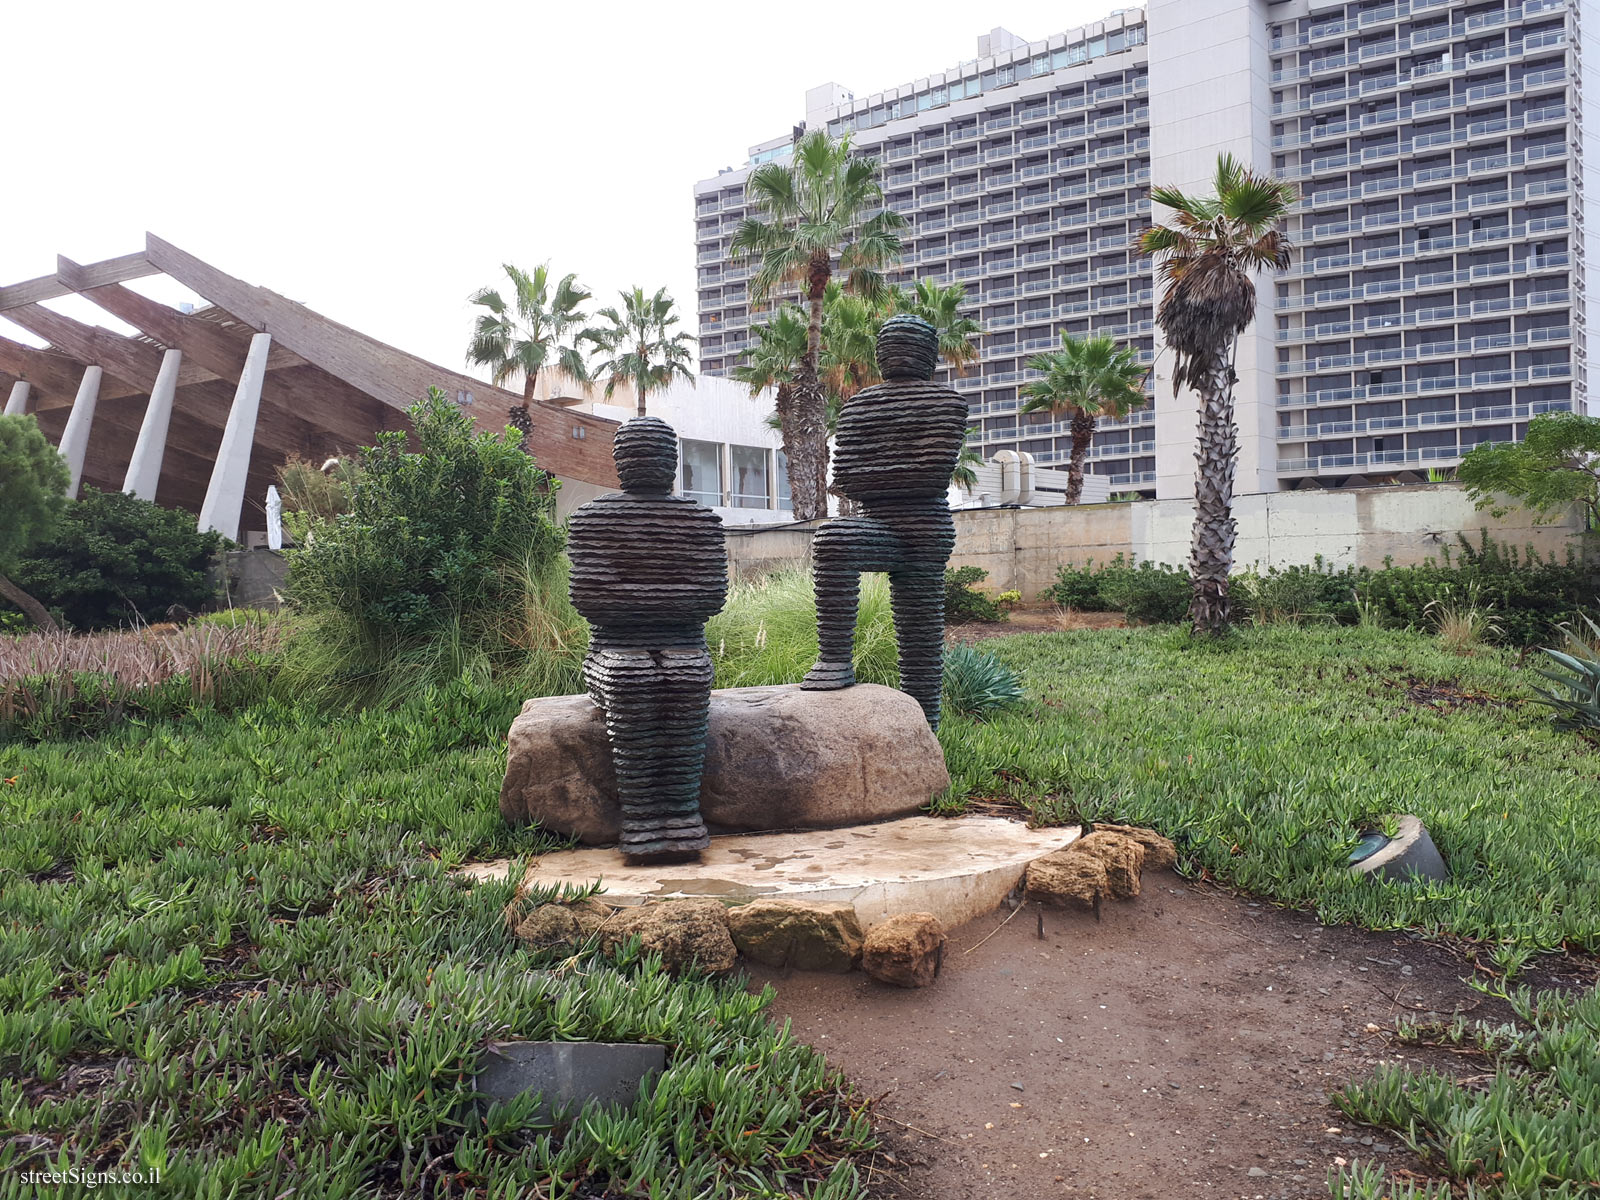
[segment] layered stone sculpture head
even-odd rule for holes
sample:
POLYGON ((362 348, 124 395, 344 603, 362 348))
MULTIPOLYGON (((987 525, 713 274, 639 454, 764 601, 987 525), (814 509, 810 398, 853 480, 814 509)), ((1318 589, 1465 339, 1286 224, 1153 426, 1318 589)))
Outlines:
POLYGON ((631 862, 694 857, 709 841, 698 805, 713 669, 704 638, 704 622, 721 608, 726 595, 727 560, 720 518, 708 508, 670 492, 676 473, 678 442, 672 427, 658 418, 642 417, 627 422, 616 434, 614 456, 623 491, 604 495, 574 511, 569 525, 570 589, 573 606, 591 622, 591 640, 583 671, 592 698, 604 711, 622 812, 621 852, 631 862))
POLYGON ((901 688, 920 702, 931 727, 939 722, 942 685, 943 615, 943 571, 954 545, 954 529, 946 496, 965 436, 968 404, 951 389, 931 381, 938 359, 938 335, 929 323, 912 315, 886 320, 877 340, 876 355, 883 382, 863 390, 846 404, 837 426, 833 487, 862 506, 862 515, 833 519, 819 530, 812 546, 818 608, 820 656, 802 685, 812 689, 842 688, 855 683, 851 659, 860 575, 868 571, 888 572, 900 655, 901 688))
POLYGON ((670 492, 675 481, 678 459, 678 437, 667 421, 645 415, 629 421, 620 428, 615 436, 613 454, 618 477, 624 491, 649 494, 670 492))
POLYGON ((939 349, 937 333, 929 322, 913 315, 899 315, 889 319, 882 326, 876 342, 876 359, 880 374, 885 381, 913 380, 931 380, 937 365, 939 349))

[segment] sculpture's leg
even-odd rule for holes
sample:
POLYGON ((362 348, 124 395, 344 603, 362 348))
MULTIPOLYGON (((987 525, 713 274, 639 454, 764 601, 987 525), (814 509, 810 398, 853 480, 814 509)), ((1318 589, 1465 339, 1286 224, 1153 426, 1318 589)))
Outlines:
POLYGON ((936 572, 923 567, 890 572, 891 599, 899 654, 900 689, 919 702, 932 729, 937 730, 941 716, 944 630, 944 594, 942 569, 936 572))
POLYGON ((629 862, 692 860, 710 841, 698 807, 713 669, 710 655, 702 648, 651 652, 640 650, 602 651, 591 654, 587 677, 603 698, 622 815, 620 849, 629 862))
POLYGON ((853 686, 853 642, 859 602, 860 575, 864 570, 885 569, 887 563, 880 564, 885 546, 893 540, 882 524, 869 518, 837 518, 824 524, 815 535, 812 549, 814 582, 818 617, 819 657, 800 685, 808 690, 831 690, 853 686))

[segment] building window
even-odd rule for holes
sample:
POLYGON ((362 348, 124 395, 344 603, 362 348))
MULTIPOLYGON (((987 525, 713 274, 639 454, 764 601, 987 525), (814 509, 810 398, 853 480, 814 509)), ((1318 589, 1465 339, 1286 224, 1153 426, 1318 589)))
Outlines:
POLYGON ((789 483, 787 458, 783 450, 779 449, 775 451, 775 470, 777 486, 778 508, 782 510, 792 510, 792 497, 789 483))
POLYGON ((715 443, 681 439, 681 493, 687 497, 710 506, 720 506, 722 502, 722 481, 720 444, 715 443))
POLYGON ((731 502, 733 507, 744 508, 768 508, 767 471, 767 452, 764 448, 732 445, 729 447, 731 476, 731 502))

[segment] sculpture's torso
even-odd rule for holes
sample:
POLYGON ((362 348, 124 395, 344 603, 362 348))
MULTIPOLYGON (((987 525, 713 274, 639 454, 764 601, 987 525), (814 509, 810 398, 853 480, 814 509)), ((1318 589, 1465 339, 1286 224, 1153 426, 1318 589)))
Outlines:
POLYGON ((964 441, 970 413, 967 402, 951 389, 930 381, 891 380, 865 389, 846 403, 837 426, 833 471, 834 485, 847 496, 874 508, 874 501, 945 497, 964 441))
POLYGON ((703 623, 722 608, 727 593, 727 563, 720 516, 687 497, 619 492, 600 497, 574 511, 569 525, 570 593, 575 609, 595 626, 595 644, 650 647, 703 642, 703 623))

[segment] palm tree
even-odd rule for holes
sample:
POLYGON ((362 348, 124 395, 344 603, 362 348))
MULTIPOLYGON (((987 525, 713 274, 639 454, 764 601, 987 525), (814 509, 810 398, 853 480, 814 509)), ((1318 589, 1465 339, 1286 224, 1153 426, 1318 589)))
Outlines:
POLYGON ((886 295, 876 300, 845 293, 836 282, 831 282, 826 291, 819 363, 819 376, 830 404, 841 408, 860 391, 881 381, 876 362, 876 338, 884 322, 893 311, 891 298, 886 295))
POLYGON ((885 289, 881 268, 899 251, 904 218, 887 208, 871 213, 883 199, 876 158, 852 156, 848 136, 836 142, 820 129, 801 137, 789 162, 771 162, 756 169, 747 180, 746 193, 765 219, 748 217, 740 225, 729 247, 735 258, 758 257, 760 264, 751 284, 752 297, 760 301, 782 280, 799 280, 808 306, 807 347, 794 372, 790 412, 782 430, 795 514, 801 521, 826 515, 828 460, 825 391, 819 379, 824 298, 836 269, 845 276, 850 291, 873 298, 885 289))
MULTIPOLYGON (((951 482, 969 495, 977 485, 976 467, 984 462, 981 453, 973 448, 969 440, 962 448, 956 465, 952 473, 951 482)), ((979 427, 974 426, 967 429, 967 435, 970 440, 981 432, 979 427)))
POLYGON ((481 288, 470 300, 488 311, 478 314, 466 356, 468 365, 489 367, 492 383, 501 387, 521 374, 524 405, 533 401, 539 371, 554 365, 579 383, 589 378, 580 344, 585 317, 580 306, 591 297, 571 273, 561 278, 551 293, 549 264, 544 262, 530 274, 508 263, 503 268, 512 283, 510 303, 494 288, 481 288))
POLYGON ((807 322, 803 311, 792 304, 779 307, 768 324, 751 326, 757 345, 750 351, 748 364, 730 369, 730 377, 749 386, 752 398, 769 388, 774 389, 776 410, 773 415, 775 427, 781 430, 790 416, 795 375, 806 348, 807 322))
POLYGON ((966 303, 966 288, 958 283, 945 288, 930 280, 919 280, 910 293, 896 289, 895 311, 921 317, 932 325, 938 335, 941 356, 957 375, 965 375, 968 366, 978 358, 980 352, 970 339, 982 331, 981 323, 960 313, 960 307, 966 303))
POLYGON ((1151 200, 1174 211, 1170 223, 1146 229, 1141 241, 1143 252, 1160 258, 1160 275, 1165 286, 1156 317, 1174 357, 1174 390, 1189 385, 1201 398, 1196 447, 1195 514, 1189 567, 1194 589, 1189 613, 1196 633, 1221 633, 1230 626, 1229 577, 1236 527, 1231 510, 1237 443, 1232 390, 1237 377, 1233 366, 1238 339, 1253 319, 1257 300, 1253 275, 1258 270, 1287 267, 1293 246, 1278 227, 1297 198, 1293 186, 1255 173, 1227 154, 1219 156, 1212 195, 1191 195, 1173 187, 1152 188, 1151 200))
POLYGON ((1070 505, 1080 503, 1084 479, 1084 463, 1100 417, 1119 418, 1145 402, 1143 384, 1148 371, 1137 362, 1137 351, 1130 347, 1121 347, 1108 335, 1079 339, 1063 331, 1061 349, 1036 356, 1029 362, 1030 369, 1042 372, 1044 377, 1024 385, 1022 413, 1046 411, 1057 419, 1070 415, 1071 453, 1065 502, 1070 505))
POLYGON ((584 335, 606 359, 594 368, 595 378, 606 377, 605 395, 609 400, 619 383, 630 383, 635 390, 638 416, 646 415, 647 394, 666 388, 675 377, 695 381, 688 365, 691 355, 689 333, 671 331, 679 319, 673 312, 674 302, 663 287, 649 297, 638 286, 620 293, 623 303, 622 312, 610 306, 597 314, 610 325, 589 330, 584 335))

